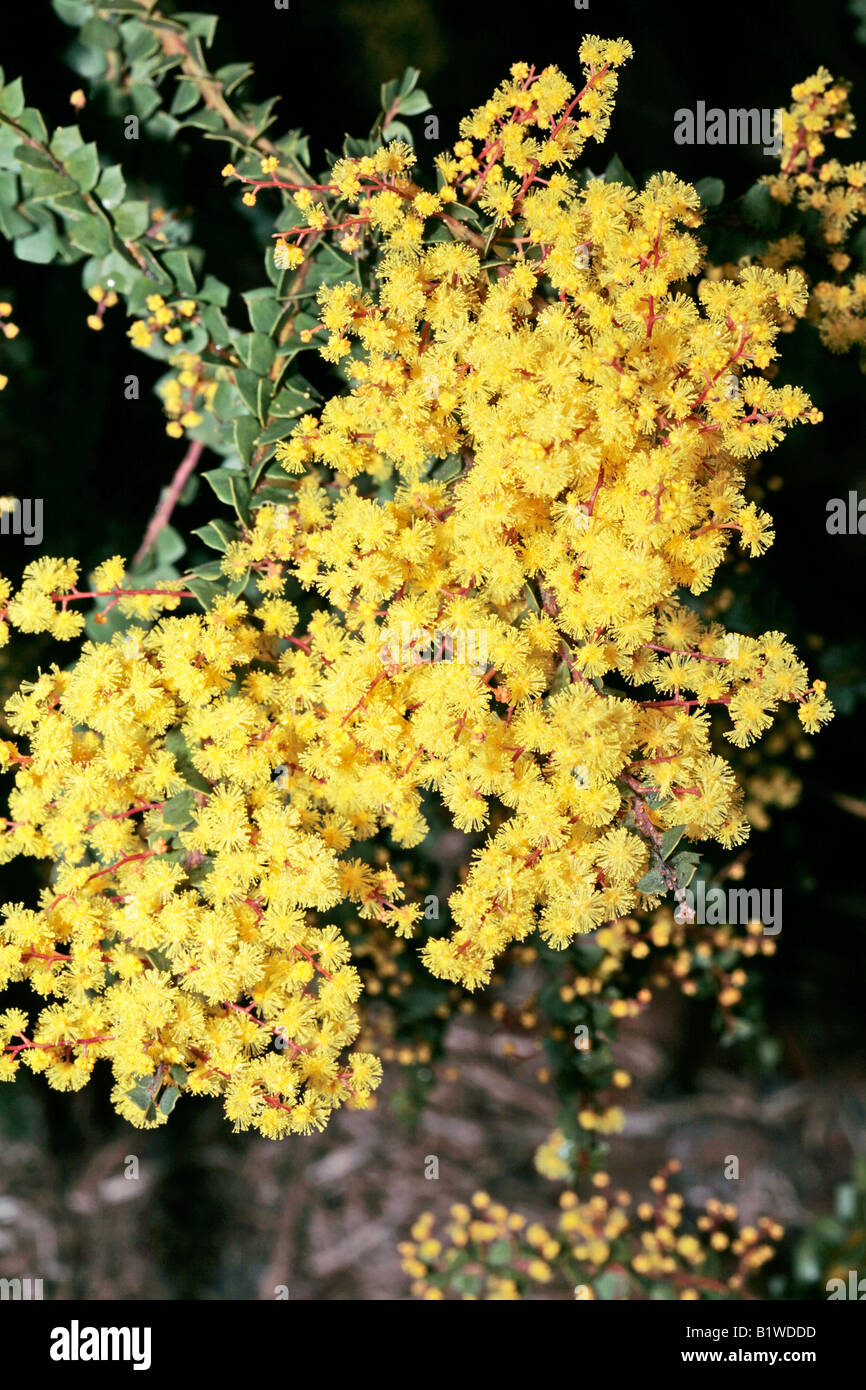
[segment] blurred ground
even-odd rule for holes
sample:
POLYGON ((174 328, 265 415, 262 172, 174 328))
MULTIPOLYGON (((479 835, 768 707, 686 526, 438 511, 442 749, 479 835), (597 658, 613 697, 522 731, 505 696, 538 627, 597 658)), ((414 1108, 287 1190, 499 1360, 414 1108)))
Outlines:
MULTIPOLYGON (((535 1173, 532 1152, 552 1129, 555 1097, 535 1079, 540 1057, 525 1035, 511 1037, 472 1015, 454 1020, 431 1098, 414 1131, 395 1113, 406 1074, 391 1066, 374 1111, 338 1114, 322 1135, 275 1144, 251 1135, 234 1136, 210 1102, 179 1108, 166 1130, 144 1135, 111 1123, 109 1135, 99 1136, 87 1095, 56 1098, 63 1107, 78 1107, 82 1140, 34 1121, 38 1102, 26 1097, 28 1135, 11 1138, 6 1106, 0 1171, 0 1277, 43 1277, 46 1297, 101 1299, 271 1299, 283 1284, 292 1299, 396 1300, 409 1295, 395 1248, 420 1210, 445 1211, 481 1187, 531 1219, 554 1220, 559 1188, 535 1173), (425 1159, 439 1157, 439 1180, 425 1180, 425 1159), (138 1180, 123 1177, 132 1155, 139 1160, 138 1180), (509 1040, 518 1056, 502 1056, 509 1040)), ((773 1214, 790 1228, 827 1209, 834 1184, 847 1175, 866 1111, 866 1082, 847 1075, 844 1067, 769 1089, 715 1066, 698 1072, 693 1094, 667 1096, 677 1026, 677 1000, 664 997, 622 1038, 618 1059, 635 1074, 626 1131, 615 1141, 614 1182, 637 1193, 666 1157, 683 1162, 683 1189, 689 1203, 714 1195, 737 1202, 744 1218, 773 1214), (740 1159, 740 1181, 727 1183, 722 1176, 725 1157, 733 1153, 740 1159)))

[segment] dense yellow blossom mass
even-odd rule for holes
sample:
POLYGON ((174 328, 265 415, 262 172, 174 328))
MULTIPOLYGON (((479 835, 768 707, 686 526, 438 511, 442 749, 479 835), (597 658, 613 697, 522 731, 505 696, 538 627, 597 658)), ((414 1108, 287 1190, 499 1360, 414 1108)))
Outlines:
MULTIPOLYGON (((743 748, 769 727, 783 702, 794 702, 806 732, 816 731, 833 709, 781 633, 733 634, 699 618, 687 596, 704 594, 733 543, 756 557, 772 542, 772 520, 745 497, 749 460, 775 447, 792 425, 820 419, 803 390, 767 381, 782 318, 804 313, 807 289, 799 272, 747 266, 736 281, 701 281, 700 201, 694 188, 663 172, 640 191, 569 172, 586 140, 604 134, 626 43, 589 39, 581 50, 587 81, 579 93, 561 72, 518 65, 492 99, 466 119, 434 195, 412 182, 413 151, 401 142, 334 167, 333 188, 381 242, 374 294, 351 282, 320 292, 324 358, 345 365, 351 389, 302 419, 276 451, 290 478, 286 505, 261 504, 222 562, 227 579, 255 576, 256 597, 221 598, 202 616, 172 616, 185 594, 181 582, 144 593, 125 592, 122 560, 108 560, 93 585, 149 624, 85 646, 71 669, 44 672, 9 701, 9 723, 30 750, 5 745, 15 777, 2 855, 32 854, 56 865, 37 911, 13 904, 0 934, 0 982, 24 979, 47 1001, 29 1038, 20 1010, 1 1018, 7 1075, 23 1060, 62 1089, 83 1085, 99 1056, 111 1059, 118 1109, 135 1123, 161 1123, 179 1090, 222 1096, 229 1119, 272 1136, 319 1127, 339 1103, 363 1104, 380 1076, 377 1059, 353 1052, 360 981, 340 932, 322 918, 343 901, 410 937, 421 915, 394 873, 352 856, 352 845, 381 833, 408 849, 426 837, 425 801, 434 796, 460 831, 489 831, 449 904, 453 934, 427 940, 422 955, 433 974, 471 988, 487 983, 500 952, 535 932, 556 949, 605 923, 657 904, 677 879, 665 860, 664 831, 735 847, 749 832, 732 767, 711 747, 712 710, 725 713, 728 740, 743 748), (311 591, 324 606, 303 628, 288 592, 311 591), (393 482, 390 501, 369 493, 368 480, 393 482), (454 212, 478 210, 482 232, 454 212)), ((46 559, 30 566, 20 593, 2 597, 6 619, 23 630, 76 636, 74 564, 46 559)), ((311 190, 295 195, 311 229, 327 216, 311 190)))

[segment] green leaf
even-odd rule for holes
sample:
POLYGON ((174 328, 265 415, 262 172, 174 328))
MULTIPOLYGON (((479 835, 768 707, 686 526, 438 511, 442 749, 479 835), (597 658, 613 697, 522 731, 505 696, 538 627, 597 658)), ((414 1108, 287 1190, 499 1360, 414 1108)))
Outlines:
POLYGON ((46 264, 52 261, 58 250, 57 235, 53 225, 47 224, 37 232, 28 236, 16 239, 13 244, 14 255, 20 260, 37 264, 46 264))
POLYGON ((400 100, 399 109, 400 115, 408 117, 420 114, 430 109, 431 104, 427 95, 423 90, 418 89, 400 100))
POLYGON ((228 286, 211 274, 207 274, 201 288, 198 293, 201 299, 216 306, 224 307, 228 302, 230 292, 228 286))
MULTIPOLYGON (((212 790, 211 786, 195 767, 192 761, 187 743, 181 729, 172 729, 165 735, 165 748, 173 756, 178 774, 183 777, 189 786, 206 793, 212 790)), ((205 585, 206 580, 189 580, 186 586, 192 590, 196 584, 205 585)), ((221 592, 215 585, 209 585, 215 595, 221 592)))
POLYGON ((74 185, 63 172, 41 169, 31 171, 27 181, 30 187, 30 191, 26 200, 31 208, 34 203, 50 198, 60 198, 66 195, 75 195, 77 191, 74 185))
POLYGON ((773 199, 766 185, 757 183, 742 198, 743 215, 750 224, 762 230, 774 230, 778 225, 781 215, 781 205, 773 199))
MULTIPOLYGON (((19 171, 19 164, 16 151, 19 146, 20 134, 15 128, 0 121, 0 168, 19 171)), ((269 253, 268 262, 272 261, 272 254, 269 253)))
POLYGON ((210 484, 220 501, 233 506, 243 524, 249 524, 249 502, 250 494, 249 485, 244 474, 224 468, 206 471, 202 475, 210 484))
POLYGON ((152 1092, 146 1087, 139 1084, 130 1089, 125 1093, 128 1099, 138 1108, 145 1111, 152 1102, 152 1092))
POLYGON ((120 48, 120 41, 118 33, 114 26, 96 16, 87 20, 80 30, 80 41, 87 46, 99 48, 106 51, 120 48))
POLYGON ((20 125, 27 134, 44 145, 48 143, 48 131, 41 113, 34 107, 26 106, 18 119, 20 125))
POLYGON ((242 296, 246 304, 252 328, 255 332, 267 335, 271 333, 280 316, 281 308, 272 291, 269 287, 265 287, 246 293, 242 296))
POLYGON ((399 89, 399 85, 398 80, 394 79, 380 85, 380 102, 383 113, 387 113, 390 109, 398 95, 399 89))
POLYGON ((682 851, 673 857, 671 864, 676 873, 678 888, 683 889, 689 886, 695 874, 700 861, 701 856, 688 851, 682 851))
POLYGON ((284 417, 275 420, 260 433, 258 437, 258 444, 261 446, 272 444, 285 438, 289 428, 284 417))
POLYGON ((524 587, 524 595, 530 612, 536 616, 540 615, 541 611, 538 600, 534 592, 527 583, 524 587))
POLYGON ((413 135, 409 127, 399 120, 392 120, 383 130, 383 138, 386 141, 399 140, 405 141, 408 145, 413 145, 413 135))
POLYGON ((230 95, 253 71, 252 63, 244 62, 237 62, 224 65, 215 71, 215 77, 223 85, 223 89, 226 96, 230 95))
POLYGON ((182 23, 190 34, 202 39, 204 46, 208 48, 212 45, 219 18, 216 14, 204 14, 192 11, 176 12, 172 16, 175 21, 182 23))
POLYGON ((197 566, 191 573, 197 577, 208 580, 217 581, 222 578, 222 562, 218 560, 203 563, 197 566))
POLYGON ((150 215, 149 204, 143 200, 131 200, 118 207, 114 214, 114 220, 117 233, 124 242, 134 241, 146 231, 150 222, 150 215))
POLYGON ((179 290, 191 295, 196 293, 196 283, 189 252, 183 248, 164 253, 161 259, 163 264, 174 280, 179 290))
POLYGON ((63 22, 74 27, 79 27, 89 18, 93 7, 91 0, 52 0, 54 10, 63 22))
POLYGON ((224 346, 228 344, 230 337, 230 328, 221 310, 217 305, 210 303, 200 309, 201 322, 207 331, 210 338, 216 346, 224 346))
POLYGON ((223 119, 218 112, 210 108, 205 107, 186 119, 181 123, 183 126, 215 133, 224 129, 223 119))
POLYGON ((57 127, 52 136, 49 147, 51 152, 57 159, 64 161, 76 150, 81 148, 84 144, 83 138, 77 125, 65 127, 57 127))
POLYGON ((167 825, 176 826, 186 826, 192 819, 192 811, 195 803, 193 791, 184 791, 173 796, 163 805, 161 814, 163 820, 167 825))
POLYGON ((834 1207, 836 1216, 843 1221, 853 1221, 857 1213, 858 1199, 857 1186, 852 1182, 846 1182, 837 1186, 834 1195, 834 1207))
POLYGON ((187 1071, 181 1064, 172 1064, 169 1069, 169 1074, 178 1087, 182 1087, 187 1082, 187 1071))
MULTIPOLYGON (((259 432, 259 421, 250 416, 245 415, 235 419, 233 423, 233 435, 238 452, 245 465, 249 466, 251 459, 254 445, 259 432)), ((249 488, 247 484, 245 506, 249 501, 249 488)), ((238 508, 237 498, 235 494, 234 502, 237 510, 238 508)), ((236 487, 233 481, 232 486, 236 487)))
POLYGON ((19 238, 25 238, 31 233, 32 224, 12 207, 2 205, 7 201, 3 198, 0 202, 0 233, 9 241, 19 238))
POLYGON ((632 175, 626 170, 618 155, 614 155, 606 167, 604 177, 605 183, 617 183, 636 188, 636 182, 632 175))
POLYGON ((148 123, 148 133, 157 139, 168 141, 173 139, 184 123, 181 119, 163 110, 151 117, 148 123))
POLYGON ((19 77, 3 88, 0 94, 0 112, 14 120, 20 116, 24 108, 25 102, 22 79, 19 77))
MULTIPOLYGON (((237 534, 233 526, 223 518, 218 518, 208 523, 203 527, 195 529, 192 534, 196 535, 210 548, 221 552, 225 551, 228 545, 237 539, 237 534)), ((195 573, 200 573, 200 566, 195 573)))
POLYGON ((154 547, 157 564, 161 566, 171 565, 186 552, 186 543, 182 536, 171 526, 167 524, 158 533, 154 547))
POLYGON ((718 207, 724 199, 725 187, 723 180, 713 177, 700 179, 695 185, 696 190, 700 196, 702 207, 706 209, 718 207))
POLYGON ((159 108, 161 101, 159 93, 148 83, 133 82, 129 87, 128 94, 135 114, 143 121, 147 120, 159 108))
MULTIPOLYGON (((211 581, 196 577, 191 577, 186 581, 186 587, 193 593, 203 609, 208 610, 217 598, 223 596, 225 590, 211 581)), ((207 785, 207 791, 212 789, 207 785)))
POLYGON ((260 377, 253 372, 245 369, 237 369, 234 373, 235 383, 238 391, 248 410, 263 422, 263 417, 260 411, 261 401, 260 387, 261 381, 260 377))
POLYGON ((113 209, 121 203, 125 195, 126 185, 123 177, 121 165, 115 164, 103 169, 95 191, 103 206, 109 209, 113 209))
POLYGON ((292 385, 285 385, 272 399, 269 409, 271 415, 288 419, 293 419, 310 410, 310 401, 304 393, 292 385))
POLYGON ((45 152, 39 149, 34 149, 27 145, 18 144, 14 152, 15 156, 19 163, 30 169, 42 170, 53 173, 57 172, 53 161, 45 152))
POLYGON ((487 1263, 494 1268, 500 1268, 509 1264, 512 1256, 511 1243, 506 1239, 497 1239, 490 1244, 487 1250, 487 1263))
POLYGON ((483 1277, 479 1274, 462 1272, 452 1277, 451 1281, 456 1292, 471 1295, 476 1299, 481 1292, 483 1287, 483 1277))
POLYGON ((685 824, 667 829, 662 835, 661 842, 661 855, 663 859, 667 859, 681 839, 685 831, 685 824))
POLYGON ((439 483, 449 482, 458 477, 463 471, 463 460, 457 455, 449 455, 442 463, 441 467, 435 472, 435 481, 439 483))
POLYGON ((399 86, 399 94, 401 98, 404 98, 413 91, 421 75, 420 70, 410 66, 408 66, 405 70, 399 86))
POLYGON ((653 869, 642 877, 638 882, 636 886, 639 892, 649 895, 656 895, 663 892, 665 887, 663 875, 659 869, 653 869))
POLYGON ((245 113, 254 131, 256 138, 273 123, 272 112, 276 102, 277 98, 271 98, 264 102, 245 107, 245 113))
POLYGON ((267 375, 275 359, 275 347, 270 338, 264 333, 257 332, 250 335, 248 341, 247 366, 259 377, 267 375))
POLYGON ((468 207, 463 204, 457 203, 447 205, 449 209, 449 215, 460 221, 466 222, 469 226, 477 230, 481 230, 481 223, 476 209, 468 207))
POLYGON ((82 191, 88 192, 96 186, 100 174, 99 162, 96 144, 90 143, 82 145, 71 153, 63 162, 68 173, 82 191))
POLYGON ((213 409, 217 417, 221 420, 231 419, 242 413, 245 407, 236 388, 231 382, 224 380, 219 382, 213 401, 213 409))
POLYGON ((220 501, 228 505, 232 504, 231 480, 232 475, 231 470, 224 468, 203 471, 201 476, 206 479, 220 501))
POLYGON ((108 229, 103 219, 94 215, 80 219, 71 229, 68 234, 71 243, 89 254, 99 257, 107 255, 111 248, 111 241, 108 229))
POLYGON ((167 1115, 171 1113, 175 1105, 180 1093, 177 1087, 168 1087, 162 1094, 159 1101, 159 1108, 160 1112, 167 1115))
POLYGON ((177 116, 185 114, 198 104, 201 98, 200 84, 185 77, 179 77, 174 96, 169 109, 171 115, 177 116))
POLYGON ((598 1300, 603 1301, 618 1301, 628 1289, 628 1279, 616 1271, 605 1271, 592 1279, 592 1286, 598 1300))

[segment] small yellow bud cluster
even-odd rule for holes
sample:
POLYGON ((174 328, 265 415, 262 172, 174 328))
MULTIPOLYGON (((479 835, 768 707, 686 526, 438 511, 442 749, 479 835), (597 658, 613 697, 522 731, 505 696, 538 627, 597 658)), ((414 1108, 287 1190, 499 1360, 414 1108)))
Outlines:
POLYGON ((185 431, 201 426, 205 411, 211 409, 219 383, 212 369, 205 365, 198 354, 184 353, 170 359, 170 363, 177 373, 164 379, 158 387, 168 421, 166 432, 171 438, 182 438, 185 431))
POLYGON ((97 306, 96 312, 89 314, 86 321, 89 328, 94 331, 101 331, 103 327, 103 318, 105 310, 115 306, 119 298, 113 288, 104 289, 100 284, 94 284, 88 291, 89 296, 97 306))
MULTIPOLYGON (((9 302, 3 300, 0 304, 0 332, 7 341, 15 340, 20 331, 18 325, 13 322, 10 317, 13 311, 12 306, 9 302)), ((4 390, 8 382, 8 376, 0 372, 0 390, 4 390)))
POLYGON ((539 1287, 549 1287, 551 1297, 563 1297, 568 1290, 576 1299, 674 1297, 687 1300, 740 1297, 752 1276, 774 1257, 785 1230, 772 1219, 762 1218, 756 1226, 735 1227, 738 1211, 711 1198, 696 1219, 688 1220, 682 1195, 669 1190, 669 1179, 680 1167, 673 1159, 650 1182, 650 1198, 636 1204, 628 1191, 613 1190, 608 1173, 597 1173, 591 1181, 597 1191, 583 1202, 572 1189, 560 1196, 561 1215, 555 1233, 493 1201, 486 1192, 475 1192, 470 1205, 454 1204, 442 1237, 437 1235, 434 1213, 424 1213, 398 1248, 415 1297, 433 1301, 455 1296, 463 1299, 510 1300, 539 1296, 539 1287))
POLYGON ((198 311, 196 300, 187 298, 168 304, 161 294, 155 293, 147 296, 146 305, 149 312, 147 318, 135 320, 127 333, 135 347, 142 349, 150 347, 156 334, 161 334, 163 341, 172 347, 183 342, 185 328, 193 321, 198 311))

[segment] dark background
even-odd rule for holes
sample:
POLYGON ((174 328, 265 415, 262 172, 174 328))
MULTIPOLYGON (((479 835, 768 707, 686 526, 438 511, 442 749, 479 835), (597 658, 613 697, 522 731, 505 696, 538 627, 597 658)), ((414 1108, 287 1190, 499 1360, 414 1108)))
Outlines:
MULTIPOLYGON (((599 172, 615 152, 639 182, 651 170, 672 169, 689 180, 719 175, 736 196, 774 166, 755 149, 674 145, 674 112, 680 107, 774 107, 787 104, 791 86, 823 65, 852 81, 862 129, 842 152, 846 159, 866 158, 866 50, 855 38, 858 21, 841 0, 729 3, 722 7, 595 0, 581 12, 567 0, 540 0, 519 9, 446 0, 291 0, 290 11, 276 11, 269 0, 207 5, 222 16, 210 65, 247 58, 254 62, 256 99, 281 92, 276 131, 299 126, 311 135, 315 169, 346 134, 365 135, 378 111, 380 83, 415 65, 440 123, 441 144, 417 141, 421 161, 456 139, 458 118, 487 98, 515 60, 557 65, 578 79, 577 47, 584 33, 630 38, 636 54, 623 70, 611 132, 603 147, 588 146, 583 160, 599 172)), ((814 742, 814 759, 795 768, 805 785, 801 802, 753 840, 748 883, 784 885, 785 916, 779 954, 765 974, 770 1023, 783 1041, 782 1076, 819 1084, 826 1071, 863 1073, 864 817, 861 704, 866 690, 861 592, 866 536, 827 536, 826 501, 865 487, 862 372, 854 355, 832 359, 804 325, 782 347, 781 380, 803 384, 826 417, 822 426, 797 430, 761 469, 785 483, 763 502, 776 518, 776 545, 732 580, 744 597, 726 617, 733 628, 784 630, 828 686, 840 715, 814 742)), ((133 554, 158 495, 181 459, 184 443, 167 439, 159 406, 147 391, 158 370, 128 346, 121 309, 109 312, 101 335, 87 330, 78 268, 23 266, 0 243, 0 297, 12 299, 21 337, 0 349, 0 367, 11 379, 1 399, 0 492, 44 498, 45 535, 39 552, 3 536, 0 571, 14 577, 36 553, 77 555, 88 568, 110 553, 133 554), (123 377, 132 370, 142 375, 141 402, 124 400, 123 377)), ((78 119, 83 131, 159 191, 165 205, 195 208, 193 239, 208 246, 208 269, 244 290, 263 279, 247 213, 218 177, 225 148, 192 138, 158 153, 128 144, 93 104, 78 119)), ((44 0, 4 11, 0 58, 8 79, 23 73, 28 102, 41 107, 50 128, 74 120, 67 96, 82 83, 63 61, 72 36, 44 0)), ((18 1107, 57 1159, 92 1164, 101 1144, 128 1142, 104 1095, 49 1096, 29 1079, 18 1084, 28 1099, 0 1096, 0 1110, 18 1107)), ((178 1254, 164 1256, 187 1292, 200 1296, 219 1261, 206 1193, 219 1205, 220 1181, 194 1154, 192 1120, 178 1110, 172 1138, 148 1137, 150 1146, 171 1145, 191 1170, 167 1186, 158 1204, 160 1240, 188 1239, 187 1194, 194 1186, 201 1196, 198 1261, 181 1277, 178 1254)), ((3 695, 49 655, 39 642, 18 642, 2 668, 3 695)), ((31 898, 36 878, 18 867, 4 870, 4 898, 31 898)), ((177 521, 184 531, 215 514, 209 498, 200 496, 177 521)), ((224 1153, 241 1155, 259 1149, 228 1137, 224 1153)), ((703 1056, 698 1049, 680 1076, 693 1075, 703 1056)), ((231 1296, 231 1275, 223 1269, 219 1296, 231 1296)))

